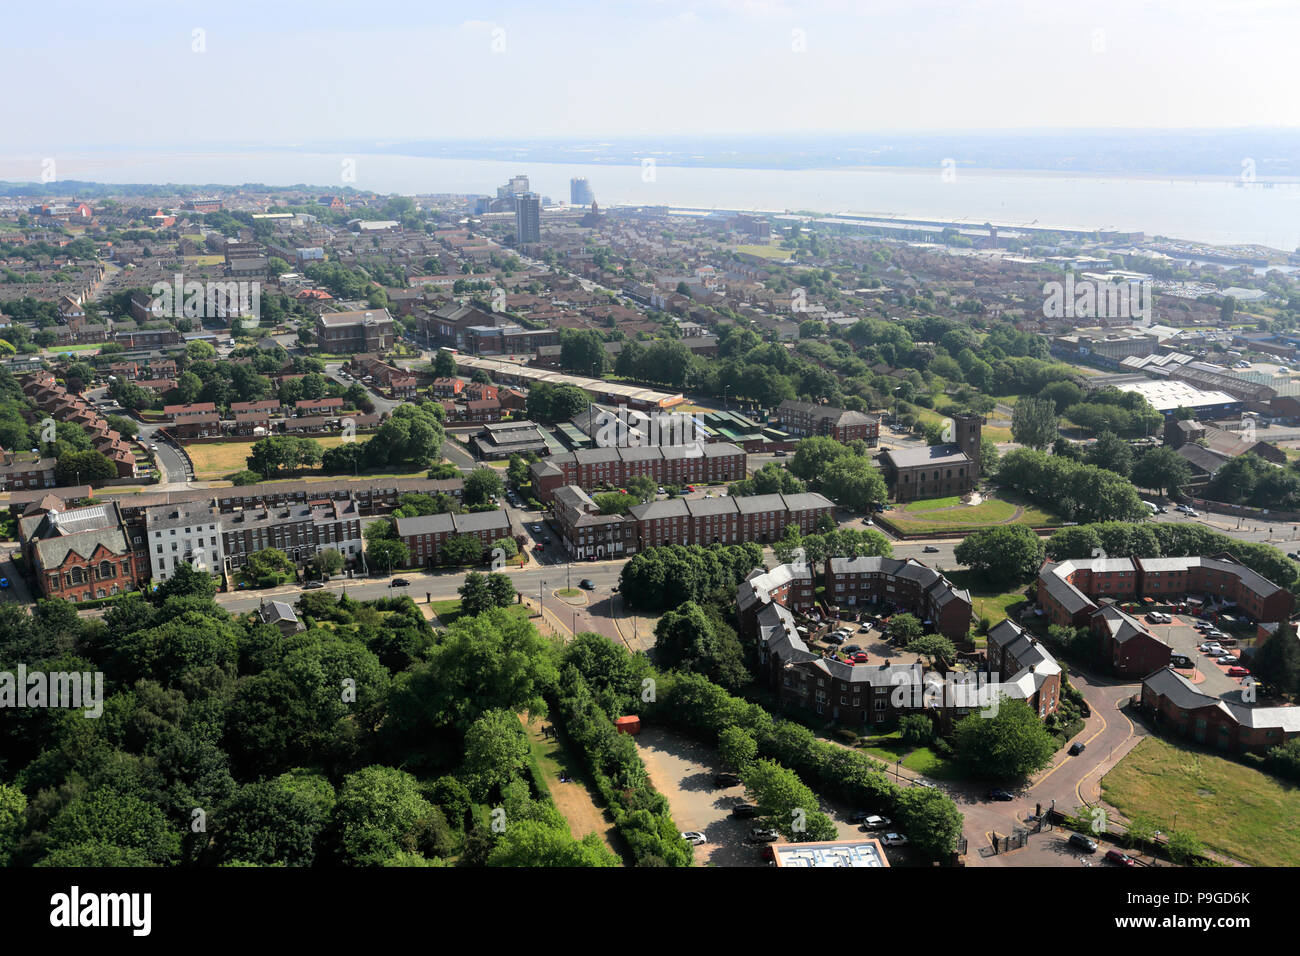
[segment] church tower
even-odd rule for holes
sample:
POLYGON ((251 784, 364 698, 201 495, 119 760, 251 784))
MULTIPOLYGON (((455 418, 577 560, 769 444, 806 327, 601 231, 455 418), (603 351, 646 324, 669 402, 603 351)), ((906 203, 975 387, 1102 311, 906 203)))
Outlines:
POLYGON ((956 413, 952 417, 954 424, 954 443, 965 453, 972 463, 972 477, 979 478, 980 463, 982 417, 972 413, 956 413))

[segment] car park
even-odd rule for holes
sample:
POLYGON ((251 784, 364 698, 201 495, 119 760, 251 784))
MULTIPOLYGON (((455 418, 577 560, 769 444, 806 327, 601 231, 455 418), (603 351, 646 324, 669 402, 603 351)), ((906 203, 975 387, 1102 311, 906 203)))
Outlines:
POLYGON ((1076 833, 1070 836, 1068 840, 1069 845, 1088 853, 1093 853, 1097 851, 1097 846, 1096 842, 1082 834, 1076 833))
POLYGON ((694 846, 699 846, 705 844, 707 840, 703 833, 696 831, 684 831, 680 833, 681 838, 694 846))

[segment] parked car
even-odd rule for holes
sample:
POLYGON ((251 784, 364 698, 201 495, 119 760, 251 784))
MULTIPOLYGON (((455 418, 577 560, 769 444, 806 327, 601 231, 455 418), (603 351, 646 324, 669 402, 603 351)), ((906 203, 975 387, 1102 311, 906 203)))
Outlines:
POLYGON ((759 809, 756 805, 745 803, 741 803, 733 807, 731 811, 731 817, 739 819, 746 819, 756 817, 759 809))
POLYGON ((596 586, 594 582, 590 579, 582 579, 580 582, 580 587, 585 590, 595 590, 596 586))
POLYGON ((862 828, 869 831, 881 830, 890 826, 892 821, 888 818, 877 815, 869 815, 861 821, 862 828))
POLYGON ((1171 664, 1177 668, 1189 668, 1193 666, 1193 662, 1191 658, 1186 655, 1180 654, 1173 654, 1171 657, 1171 664))
POLYGON ((1105 861, 1114 864, 1127 867, 1135 867, 1138 865, 1137 861, 1117 849, 1110 849, 1104 856, 1105 861))
POLYGON ((845 657, 846 661, 855 664, 863 664, 867 663, 869 659, 867 654, 860 651, 852 654, 846 654, 845 657))
POLYGON ((1097 849, 1096 842, 1082 834, 1075 833, 1070 836, 1068 840, 1068 844, 1073 847, 1080 849, 1088 853, 1095 853, 1097 849))
POLYGON ((914 785, 929 789, 937 789, 936 785, 931 781, 921 778, 917 778, 913 780, 914 785))
POLYGON ((1243 677, 1250 676, 1250 671, 1245 667, 1237 665, 1237 666, 1230 666, 1227 672, 1229 676, 1238 677, 1243 677))
POLYGON ((909 841, 906 836, 894 832, 890 832, 881 837, 881 843, 885 846, 907 846, 909 841))
POLYGON ((775 854, 771 844, 764 844, 760 850, 760 858, 769 863, 775 863, 775 854))
POLYGON ((324 583, 319 581, 309 581, 303 585, 303 589, 305 590, 320 589, 325 587, 324 583))
POLYGON ((1013 794, 1004 789, 992 789, 987 793, 987 798, 992 801, 1012 801, 1014 798, 1013 794))
POLYGON ((936 547, 931 545, 927 545, 923 547, 923 553, 938 553, 940 550, 936 547))
POLYGON ((0 589, 6 589, 10 588, 10 580, 6 577, 0 577, 0 589))
POLYGON ((409 586, 409 581, 403 578, 394 578, 391 583, 393 587, 404 587, 409 586))
POLYGON ((533 533, 542 533, 542 526, 539 524, 534 524, 530 526, 533 533))
POLYGON ((1216 659, 1216 663, 1223 665, 1235 665, 1239 663, 1239 659, 1237 656, 1230 654, 1224 654, 1217 658, 1216 659))
POLYGON ((842 651, 847 654, 858 652, 862 650, 861 646, 856 644, 850 644, 842 647, 842 651))
POLYGON ((780 835, 778 831, 767 828, 756 827, 751 829, 749 839, 754 842, 760 842, 769 843, 774 842, 780 839, 780 835))
POLYGON ((720 773, 715 776, 714 781, 714 787, 721 789, 728 788, 740 785, 741 781, 738 775, 730 773, 720 773))
POLYGON ((1069 749, 1069 754, 1073 756, 1081 754, 1086 749, 1086 744, 1082 742, 1074 742, 1069 749))
POLYGON ((684 831, 680 833, 681 838, 692 845, 697 846, 705 844, 708 841, 703 833, 696 831, 684 831))
POLYGON ((835 632, 830 634, 826 635, 825 640, 826 642, 838 645, 843 643, 847 638, 843 635, 837 632, 835 632))

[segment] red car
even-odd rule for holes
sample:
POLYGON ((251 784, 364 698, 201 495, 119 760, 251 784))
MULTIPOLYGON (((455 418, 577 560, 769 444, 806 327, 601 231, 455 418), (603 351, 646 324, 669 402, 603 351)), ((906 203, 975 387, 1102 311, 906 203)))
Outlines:
POLYGON ((1135 867, 1139 864, 1133 859, 1117 849, 1111 849, 1106 853, 1104 858, 1107 862, 1127 867, 1135 867))
POLYGON ((1233 666, 1228 668, 1227 675, 1235 677, 1242 677, 1249 676, 1250 672, 1247 668, 1240 666, 1233 666))
POLYGON ((869 659, 867 654, 863 652, 856 652, 851 655, 846 655, 846 661, 858 664, 862 664, 867 663, 869 659))

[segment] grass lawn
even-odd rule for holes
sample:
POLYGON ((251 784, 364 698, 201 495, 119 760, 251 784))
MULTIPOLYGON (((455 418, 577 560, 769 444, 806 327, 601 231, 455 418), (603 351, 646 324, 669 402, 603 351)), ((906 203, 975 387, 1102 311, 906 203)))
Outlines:
POLYGON ((1205 846, 1254 866, 1300 866, 1300 831, 1285 824, 1300 814, 1300 788, 1233 761, 1184 747, 1178 742, 1149 736, 1101 780, 1104 799, 1126 815, 1150 814, 1165 831, 1173 828, 1174 811, 1178 811, 1177 828, 1190 833, 1205 846))
POLYGON ((902 767, 930 778, 950 780, 963 778, 961 767, 953 759, 941 757, 928 747, 919 747, 903 741, 897 732, 882 737, 874 738, 873 746, 861 748, 868 754, 886 763, 891 771, 901 761, 902 767))
MULTIPOLYGON (((446 599, 432 602, 430 606, 443 626, 448 626, 462 616, 461 599, 446 599)), ((529 616, 529 610, 524 604, 514 604, 505 610, 512 615, 527 620, 529 616)))
POLYGON ((959 498, 947 497, 912 502, 886 513, 884 517, 903 533, 924 535, 938 533, 971 531, 999 524, 1024 524, 1034 527, 1048 527, 1061 524, 1059 518, 1038 507, 998 497, 987 497, 978 505, 961 505, 959 498), (1023 509, 1017 517, 1017 508, 1023 509))
POLYGON ((49 354, 56 355, 64 353, 71 353, 85 351, 93 351, 97 352, 102 347, 104 343, 84 343, 53 347, 46 350, 44 354, 49 354))
POLYGON ((187 265, 196 266, 210 266, 222 264, 225 261, 223 255, 201 255, 199 256, 188 256, 184 258, 187 265))
POLYGON ((556 595, 566 598, 578 596, 583 592, 576 588, 564 588, 556 591, 556 595))
POLYGON ((774 260, 786 260, 793 257, 793 251, 781 248, 776 245, 743 245, 735 247, 735 252, 748 254, 774 260))
POLYGON ((1017 615, 1011 613, 1011 608, 1026 602, 1023 589, 1001 592, 991 589, 971 570, 955 570, 947 573, 947 577, 959 588, 970 590, 973 608, 977 617, 988 617, 991 623, 996 624, 1008 617, 1015 619, 1017 615))
MULTIPOLYGON (((185 449, 193 464, 195 481, 213 480, 247 468, 247 459, 256 440, 186 445, 185 449)), ((314 438, 324 448, 330 448, 344 443, 342 434, 314 438)), ((359 442, 368 440, 369 435, 358 435, 355 439, 359 442)))

